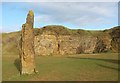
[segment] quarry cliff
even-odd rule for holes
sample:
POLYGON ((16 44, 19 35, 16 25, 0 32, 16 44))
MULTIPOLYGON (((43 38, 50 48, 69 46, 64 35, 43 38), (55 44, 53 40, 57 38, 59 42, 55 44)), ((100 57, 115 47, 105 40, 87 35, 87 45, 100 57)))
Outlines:
MULTIPOLYGON (((40 55, 44 56, 49 55, 62 55, 73 54, 90 53, 95 53, 112 52, 119 52, 120 42, 120 26, 117 26, 110 29, 104 30, 94 31, 78 29, 76 30, 70 29, 66 27, 58 25, 48 25, 50 26, 45 26, 41 28, 35 28, 34 31, 35 36, 34 39, 34 45, 35 55, 40 55)), ((3 54, 17 54, 19 53, 18 48, 18 43, 20 36, 20 32, 18 31, 19 32, 6 33, 2 33, 2 42, 3 54)))

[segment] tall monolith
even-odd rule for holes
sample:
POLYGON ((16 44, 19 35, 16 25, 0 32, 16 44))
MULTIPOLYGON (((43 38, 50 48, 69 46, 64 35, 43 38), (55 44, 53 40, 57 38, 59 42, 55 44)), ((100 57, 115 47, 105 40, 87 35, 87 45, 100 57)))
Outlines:
POLYGON ((34 28, 33 30, 34 22, 34 14, 32 10, 30 10, 28 14, 26 19, 26 23, 22 25, 21 36, 21 42, 20 40, 21 45, 20 46, 21 50, 20 55, 21 69, 21 74, 31 74, 35 72, 35 61, 34 56, 35 58, 34 45, 34 28))

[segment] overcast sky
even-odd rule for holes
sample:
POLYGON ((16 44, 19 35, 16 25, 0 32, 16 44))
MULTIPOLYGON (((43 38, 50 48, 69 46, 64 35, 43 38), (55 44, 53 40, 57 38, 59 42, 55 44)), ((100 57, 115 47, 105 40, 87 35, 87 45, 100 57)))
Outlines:
POLYGON ((34 27, 39 28, 46 25, 62 25, 72 29, 77 29, 94 30, 99 30, 108 29, 118 25, 118 3, 116 2, 35 2, 3 2, 2 5, 2 25, 0 24, 3 28, 3 32, 11 32, 19 30, 21 30, 21 27, 23 23, 25 23, 26 18, 28 11, 32 9, 34 12, 35 16, 35 20, 34 27))

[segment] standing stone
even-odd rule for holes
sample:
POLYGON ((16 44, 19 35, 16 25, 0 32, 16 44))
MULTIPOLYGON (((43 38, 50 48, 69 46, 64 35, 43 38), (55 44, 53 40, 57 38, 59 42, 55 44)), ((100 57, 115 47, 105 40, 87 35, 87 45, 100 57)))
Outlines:
POLYGON ((35 72, 35 63, 34 58, 35 54, 34 49, 34 31, 33 27, 34 23, 34 14, 32 10, 30 10, 28 14, 26 19, 26 23, 22 25, 21 38, 21 42, 20 40, 21 46, 20 44, 21 48, 20 56, 21 64, 21 74, 31 74, 35 72))

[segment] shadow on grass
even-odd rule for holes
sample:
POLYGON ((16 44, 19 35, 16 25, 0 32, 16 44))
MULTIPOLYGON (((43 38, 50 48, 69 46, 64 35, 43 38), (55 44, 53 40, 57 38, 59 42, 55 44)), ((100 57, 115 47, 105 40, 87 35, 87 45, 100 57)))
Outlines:
POLYGON ((109 59, 105 59, 93 58, 86 58, 74 57, 68 57, 68 58, 81 59, 88 60, 92 60, 103 61, 112 63, 117 64, 118 64, 118 68, 115 68, 104 65, 98 64, 96 65, 106 68, 113 69, 117 71, 120 71, 119 64, 120 66, 120 60, 109 59))
POLYGON ((80 59, 93 60, 98 60, 108 62, 112 63, 117 64, 120 64, 119 61, 120 63, 120 60, 109 59, 105 59, 93 58, 86 58, 74 57, 67 57, 69 58, 80 59))
POLYGON ((14 64, 18 71, 20 72, 21 71, 20 68, 21 70, 20 59, 16 58, 18 59, 15 59, 14 64))
POLYGON ((111 67, 109 66, 103 65, 96 63, 97 65, 102 67, 112 69, 118 71, 120 71, 120 69, 118 68, 111 67))

